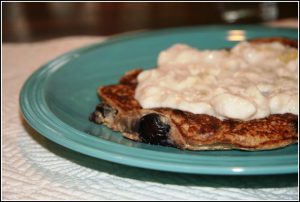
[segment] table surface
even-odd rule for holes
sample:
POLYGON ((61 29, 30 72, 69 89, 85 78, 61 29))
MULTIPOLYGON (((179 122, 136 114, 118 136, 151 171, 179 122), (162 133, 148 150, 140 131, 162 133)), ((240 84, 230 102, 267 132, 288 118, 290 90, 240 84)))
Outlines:
POLYGON ((3 45, 3 92, 2 163, 2 199, 7 200, 294 200, 298 199, 298 174, 259 176, 229 176, 195 175, 165 172, 136 168, 117 164, 86 156, 65 148, 50 141, 35 131, 26 123, 21 114, 18 101, 20 89, 27 78, 44 63, 72 49, 104 40, 104 37, 80 36, 76 37, 68 37, 33 43, 23 43, 19 44, 7 43, 3 45))

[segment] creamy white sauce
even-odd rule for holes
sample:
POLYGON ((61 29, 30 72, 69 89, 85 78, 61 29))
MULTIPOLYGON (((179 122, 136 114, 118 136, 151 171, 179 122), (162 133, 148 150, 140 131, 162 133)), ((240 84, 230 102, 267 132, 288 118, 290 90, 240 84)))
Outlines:
POLYGON ((289 113, 298 114, 298 49, 287 47, 279 43, 253 44, 246 42, 241 42, 229 51, 225 50, 203 50, 201 51, 184 44, 176 44, 166 50, 161 52, 158 58, 158 68, 143 71, 138 77, 138 85, 135 92, 135 97, 139 102, 143 108, 167 107, 191 112, 197 114, 208 114, 222 119, 227 118, 246 120, 265 117, 271 114, 281 113, 289 113))

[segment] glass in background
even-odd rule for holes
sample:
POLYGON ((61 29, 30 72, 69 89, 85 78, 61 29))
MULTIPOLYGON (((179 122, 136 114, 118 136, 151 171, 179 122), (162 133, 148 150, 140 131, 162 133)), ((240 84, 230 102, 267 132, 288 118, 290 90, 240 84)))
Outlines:
POLYGON ((278 3, 274 2, 265 2, 255 3, 241 2, 237 3, 223 2, 225 3, 220 3, 218 4, 218 8, 220 11, 222 20, 226 23, 248 23, 263 22, 272 21, 278 19, 279 15, 278 3))

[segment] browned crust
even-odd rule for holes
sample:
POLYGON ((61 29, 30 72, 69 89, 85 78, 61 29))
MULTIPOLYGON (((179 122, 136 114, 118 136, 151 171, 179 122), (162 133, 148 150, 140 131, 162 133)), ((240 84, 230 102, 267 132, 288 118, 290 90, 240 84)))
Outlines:
POLYGON ((137 83, 137 78, 138 74, 139 74, 144 70, 140 69, 136 69, 126 72, 124 76, 120 78, 119 82, 120 84, 129 85, 136 85, 137 83))
POLYGON ((100 87, 98 90, 98 94, 109 104, 123 111, 129 111, 135 109, 141 109, 141 107, 137 100, 134 99, 134 95, 135 87, 136 86, 132 85, 118 84, 120 85, 115 85, 100 87))
MULTIPOLYGON (((221 120, 215 117, 203 114, 195 114, 175 109, 165 108, 143 109, 134 97, 135 90, 137 83, 137 76, 143 70, 134 70, 127 73, 120 80, 120 84, 107 86, 102 87, 98 89, 98 93, 105 103, 118 110, 118 114, 113 120, 103 119, 104 123, 109 127, 115 130, 122 132, 125 137, 136 141, 140 141, 138 134, 131 129, 133 123, 140 119, 143 115, 155 112, 167 118, 168 122, 171 126, 170 139, 171 137, 174 146, 182 149, 201 150, 212 150, 216 149, 221 150, 229 149, 254 150, 265 150, 283 147, 298 142, 298 116, 289 113, 283 114, 277 114, 271 115, 265 118, 246 121, 232 120, 234 119, 221 120)), ((288 41, 281 38, 269 38, 265 39, 255 40, 255 42, 261 42, 279 40, 285 44, 295 46, 294 42, 288 41)))
POLYGON ((294 48, 298 48, 298 40, 294 40, 281 37, 266 37, 264 38, 259 38, 248 40, 252 43, 265 43, 278 42, 287 46, 294 47, 294 48))
MULTIPOLYGON (((135 85, 126 85, 120 84, 100 88, 99 93, 103 100, 118 110, 119 114, 119 120, 126 119, 133 119, 138 120, 142 115, 153 112, 156 112, 168 118, 169 121, 173 128, 173 136, 178 136, 174 140, 179 148, 185 149, 212 149, 212 145, 218 149, 228 149, 232 148, 248 150, 260 150, 278 148, 297 142, 298 138, 297 130, 298 124, 298 116, 288 113, 271 115, 265 118, 246 121, 241 121, 229 119, 223 121, 211 116, 203 114, 195 114, 188 112, 167 108, 157 108, 149 110, 142 109, 138 102, 134 98, 134 93, 135 85)), ((136 140, 138 139, 137 134, 127 133, 126 137, 136 140)), ((109 123, 109 125, 114 123, 109 123)), ((116 130, 121 130, 117 128, 116 130)))

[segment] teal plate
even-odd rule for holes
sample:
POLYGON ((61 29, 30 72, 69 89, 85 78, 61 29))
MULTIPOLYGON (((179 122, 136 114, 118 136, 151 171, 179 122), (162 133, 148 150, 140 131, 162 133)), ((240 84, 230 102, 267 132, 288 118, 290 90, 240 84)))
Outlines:
POLYGON ((296 39, 298 35, 297 30, 291 29, 276 29, 259 26, 250 26, 211 26, 170 29, 123 36, 114 38, 105 42, 82 48, 65 54, 51 61, 43 66, 30 77, 23 86, 20 97, 20 107, 27 122, 42 135, 59 144, 81 153, 98 158, 118 163, 139 167, 158 170, 198 174, 237 175, 247 175, 297 173, 298 167, 298 145, 292 145, 286 148, 269 151, 250 152, 234 150, 230 151, 184 151, 169 147, 157 146, 134 142, 122 137, 120 133, 112 131, 106 127, 89 122, 88 117, 99 102, 96 91, 98 86, 117 83, 119 78, 127 71, 134 68, 150 68, 156 66, 156 59, 160 51, 175 43, 186 43, 202 49, 211 49, 231 47, 237 42, 228 41, 228 35, 234 33, 240 34, 242 32, 229 32, 233 30, 243 30, 242 34, 249 38, 269 36, 282 36, 296 39))

